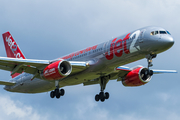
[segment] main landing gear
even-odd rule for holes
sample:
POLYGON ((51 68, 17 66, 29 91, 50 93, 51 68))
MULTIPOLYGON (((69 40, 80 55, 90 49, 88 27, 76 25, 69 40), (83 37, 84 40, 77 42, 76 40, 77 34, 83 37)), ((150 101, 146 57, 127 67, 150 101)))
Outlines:
POLYGON ((55 81, 56 89, 53 91, 51 91, 50 96, 52 98, 56 97, 58 99, 61 97, 59 96, 64 96, 65 92, 65 90, 63 89, 59 89, 59 81, 55 81))
POLYGON ((100 79, 100 83, 101 91, 99 94, 96 94, 95 99, 95 101, 99 102, 97 101, 101 100, 101 102, 104 102, 106 98, 107 100, 109 97, 109 93, 107 92, 104 93, 105 88, 107 83, 108 83, 109 79, 109 76, 105 77, 101 77, 100 79))

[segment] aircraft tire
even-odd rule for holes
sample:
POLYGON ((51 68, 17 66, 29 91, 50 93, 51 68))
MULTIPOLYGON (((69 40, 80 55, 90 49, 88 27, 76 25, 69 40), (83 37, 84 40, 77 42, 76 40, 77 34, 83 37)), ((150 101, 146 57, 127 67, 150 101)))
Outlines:
POLYGON ((153 71, 151 69, 149 72, 150 77, 151 76, 153 75, 153 71))
POLYGON ((58 95, 59 93, 59 89, 55 89, 55 95, 58 95))
POLYGON ((56 95, 56 98, 59 99, 61 95, 60 94, 60 93, 56 95))
POLYGON ((105 101, 105 97, 101 99, 101 102, 104 102, 105 101))
POLYGON ((105 99, 109 99, 109 93, 107 91, 105 94, 105 99))
POLYGON ((60 95, 63 96, 64 96, 65 92, 65 90, 64 89, 60 89, 60 95))
POLYGON ((55 92, 53 91, 51 91, 50 96, 52 98, 56 97, 55 96, 55 92))
POLYGON ((96 93, 95 100, 96 101, 98 102, 99 100, 99 95, 97 94, 96 93))
POLYGON ((99 94, 99 98, 102 99, 105 97, 104 94, 104 92, 100 92, 99 94))

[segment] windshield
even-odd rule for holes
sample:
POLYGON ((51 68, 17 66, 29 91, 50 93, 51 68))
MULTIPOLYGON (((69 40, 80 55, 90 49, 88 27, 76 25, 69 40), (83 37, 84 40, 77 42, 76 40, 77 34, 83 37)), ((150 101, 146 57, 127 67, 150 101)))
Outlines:
POLYGON ((149 34, 152 35, 163 34, 167 34, 172 35, 167 31, 162 30, 160 31, 153 31, 149 34))

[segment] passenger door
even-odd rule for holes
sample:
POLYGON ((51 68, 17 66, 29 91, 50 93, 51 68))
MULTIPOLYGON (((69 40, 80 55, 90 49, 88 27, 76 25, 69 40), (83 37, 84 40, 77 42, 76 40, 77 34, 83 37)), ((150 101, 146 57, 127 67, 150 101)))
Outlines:
POLYGON ((141 30, 139 37, 139 43, 142 43, 144 38, 143 39, 144 35, 144 34, 146 30, 147 29, 142 29, 144 30, 141 30))

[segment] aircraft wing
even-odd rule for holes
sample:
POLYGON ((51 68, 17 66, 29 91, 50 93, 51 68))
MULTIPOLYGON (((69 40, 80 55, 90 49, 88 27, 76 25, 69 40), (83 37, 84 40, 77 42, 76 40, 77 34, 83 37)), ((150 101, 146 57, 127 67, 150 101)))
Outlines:
MULTIPOLYGON (((12 71, 11 75, 13 75, 15 73, 20 73, 24 72, 32 74, 36 74, 38 72, 36 71, 42 70, 52 62, 48 60, 44 60, 28 59, 24 59, 12 58, 4 57, 0 57, 0 69, 8 71, 12 71)), ((74 73, 84 70, 86 68, 87 68, 86 62, 78 61, 69 61, 69 62, 72 66, 72 72, 74 73)))
POLYGON ((6 70, 8 71, 12 71, 12 74, 17 73, 22 73, 23 71, 29 73, 34 74, 37 70, 41 70, 49 64, 49 61, 47 60, 42 60, 26 59, 11 58, 5 57, 0 57, 0 69, 6 70))
POLYGON ((7 85, 12 86, 16 84, 16 83, 9 82, 1 81, 0 80, 0 85, 7 85))
POLYGON ((157 74, 168 73, 177 73, 177 71, 175 70, 159 70, 153 69, 153 74, 157 74))
MULTIPOLYGON (((117 67, 115 71, 114 70, 114 74, 116 72, 118 72, 115 77, 119 77, 117 78, 119 79, 115 78, 119 81, 123 80, 121 78, 123 77, 132 70, 135 68, 131 68, 123 66, 118 66, 120 67, 117 67)), ((177 73, 177 71, 175 70, 161 70, 151 69, 153 72, 153 74, 157 74, 170 73, 177 73)), ((143 67, 141 66, 136 66, 139 67, 143 67)))
MULTIPOLYGON (((124 66, 120 66, 116 68, 113 72, 108 75, 112 76, 110 78, 110 80, 116 80, 117 78, 117 81, 121 81, 123 77, 124 77, 132 70, 134 69, 132 68, 131 68, 124 66)), ((175 70, 161 70, 151 69, 153 70, 153 74, 157 74, 170 73, 177 73, 177 71, 175 70)), ((99 84, 100 80, 99 82, 99 78, 89 81, 83 83, 84 85, 85 86, 90 85, 99 84)))

